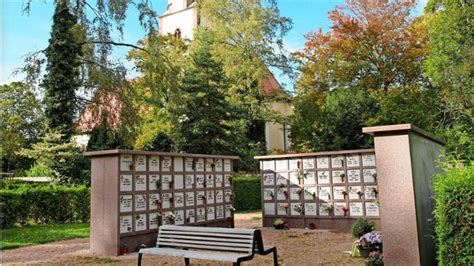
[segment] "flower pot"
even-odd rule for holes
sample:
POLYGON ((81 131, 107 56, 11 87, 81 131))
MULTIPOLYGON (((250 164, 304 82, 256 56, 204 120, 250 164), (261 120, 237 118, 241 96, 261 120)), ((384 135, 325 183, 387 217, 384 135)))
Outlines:
POLYGON ((376 251, 379 249, 376 247, 368 247, 358 246, 358 247, 361 257, 369 257, 369 254, 374 251, 376 251))
POLYGON ((276 230, 280 230, 284 228, 284 223, 282 223, 280 224, 274 225, 274 227, 276 230))

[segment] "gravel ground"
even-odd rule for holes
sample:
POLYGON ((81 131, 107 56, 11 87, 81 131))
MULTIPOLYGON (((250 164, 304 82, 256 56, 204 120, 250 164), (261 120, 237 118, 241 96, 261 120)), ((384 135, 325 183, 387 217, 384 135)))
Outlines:
MULTIPOLYGON (((337 233, 319 230, 292 229, 287 231, 278 231, 268 228, 262 228, 264 244, 277 246, 280 265, 364 265, 364 260, 351 258, 344 251, 350 250, 353 239, 349 233, 337 233)), ((95 256, 89 252, 89 238, 83 238, 56 242, 40 245, 3 251, 1 255, 2 265, 90 265, 104 264, 125 265, 136 265, 137 254, 133 253, 126 256, 114 257, 101 257, 95 256)), ((235 221, 236 227, 245 228, 256 228, 261 227, 261 215, 258 211, 254 213, 236 214, 235 221)), ((143 265, 184 265, 183 259, 171 257, 153 256, 144 256, 143 265)), ((262 256, 257 256, 250 262, 242 263, 246 265, 272 265, 272 255, 262 256)), ((218 263, 207 261, 191 260, 192 265, 230 265, 230 263, 218 263)))

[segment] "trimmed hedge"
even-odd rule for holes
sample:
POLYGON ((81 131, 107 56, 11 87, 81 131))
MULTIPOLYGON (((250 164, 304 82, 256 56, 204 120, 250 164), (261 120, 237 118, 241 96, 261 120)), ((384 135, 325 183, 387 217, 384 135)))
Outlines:
POLYGON ((472 241, 474 238, 474 232, 473 228, 474 222, 473 206, 474 202, 474 164, 465 168, 454 168, 445 170, 444 174, 436 176, 434 186, 436 206, 434 213, 436 221, 435 229, 437 237, 437 257, 440 265, 474 265, 474 244, 472 241))
POLYGON ((2 229, 11 227, 16 224, 25 225, 31 223, 40 224, 78 222, 89 222, 90 198, 90 189, 84 186, 65 187, 63 186, 20 186, 13 190, 4 189, 0 191, 0 206, 2 214, 0 221, 0 225, 2 229))
POLYGON ((238 211, 261 210, 261 180, 260 176, 241 176, 237 175, 233 177, 235 197, 234 204, 234 208, 238 211))

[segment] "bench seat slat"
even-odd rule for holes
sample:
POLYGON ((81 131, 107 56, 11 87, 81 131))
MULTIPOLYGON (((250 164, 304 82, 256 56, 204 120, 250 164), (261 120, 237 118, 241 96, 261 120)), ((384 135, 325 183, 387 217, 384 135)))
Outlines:
POLYGON ((234 248, 230 247, 214 246, 197 245, 193 244, 189 244, 171 243, 160 243, 159 245, 169 246, 173 247, 190 248, 205 249, 209 250, 224 251, 233 251, 237 252, 250 254, 252 253, 252 249, 246 248, 234 248))
POLYGON ((186 239, 204 240, 209 241, 223 242, 236 243, 252 243, 253 241, 252 239, 248 239, 228 238, 208 237, 197 236, 183 235, 163 234, 158 236, 160 237, 167 238, 186 239))
POLYGON ((168 225, 165 227, 160 227, 160 230, 167 231, 181 231, 202 232, 206 232, 204 233, 213 232, 218 233, 237 234, 249 234, 253 235, 255 229, 244 229, 232 228, 212 227, 208 227, 188 226, 184 226, 168 225))
POLYGON ((158 242, 157 240, 157 245, 162 245, 172 243, 186 243, 199 245, 210 246, 218 246, 237 247, 241 247, 249 249, 252 249, 253 246, 252 243, 243 244, 241 243, 232 243, 224 242, 208 241, 202 240, 204 241, 196 240, 191 240, 179 239, 167 238, 159 237, 158 242))
POLYGON ((253 236, 251 235, 234 235, 230 234, 214 233, 208 232, 210 233, 200 232, 188 232, 164 231, 160 231, 159 234, 175 234, 182 235, 209 236, 225 237, 234 238, 249 239, 253 239, 253 236))
POLYGON ((181 250, 170 248, 143 248, 145 249, 140 249, 139 253, 145 254, 149 254, 166 256, 170 256, 187 258, 196 259, 211 260, 231 262, 237 262, 239 258, 247 257, 249 255, 247 254, 228 253, 222 252, 217 253, 213 252, 203 251, 185 250, 181 250))

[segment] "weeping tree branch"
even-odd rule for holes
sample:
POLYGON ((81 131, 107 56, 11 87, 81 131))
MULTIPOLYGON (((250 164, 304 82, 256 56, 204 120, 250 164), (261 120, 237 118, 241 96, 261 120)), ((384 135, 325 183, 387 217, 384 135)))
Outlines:
POLYGON ((79 43, 79 45, 94 44, 104 44, 108 45, 121 46, 128 47, 143 51, 147 53, 151 53, 146 49, 132 44, 126 43, 117 42, 111 41, 89 41, 85 42, 79 43))

